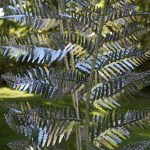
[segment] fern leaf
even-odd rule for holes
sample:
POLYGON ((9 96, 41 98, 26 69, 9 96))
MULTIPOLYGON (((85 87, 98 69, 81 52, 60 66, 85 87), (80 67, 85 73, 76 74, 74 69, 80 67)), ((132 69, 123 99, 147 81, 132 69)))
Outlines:
MULTIPOLYGON (((121 50, 117 50, 112 52, 105 53, 107 54, 99 55, 97 57, 97 62, 96 60, 95 70, 99 70, 100 69, 108 64, 112 63, 125 58, 129 58, 135 56, 142 56, 140 55, 144 54, 144 50, 142 51, 143 50, 134 49, 131 47, 127 48, 121 50)), ((91 71, 92 66, 93 56, 89 56, 91 57, 84 58, 83 60, 79 60, 76 64, 75 67, 85 72, 90 73, 91 71)), ((113 74, 113 71, 112 72, 113 74)))
POLYGON ((73 4, 80 7, 88 7, 90 5, 90 1, 88 0, 84 1, 86 0, 78 0, 80 1, 72 0, 65 0, 65 3, 68 5, 73 5, 73 4))
POLYGON ((50 64, 55 61, 58 60, 58 61, 62 60, 59 58, 63 55, 62 54, 64 55, 61 50, 51 50, 50 48, 44 47, 27 46, 23 45, 19 46, 20 45, 16 46, 0 46, 1 50, 3 54, 3 56, 7 56, 11 58, 10 59, 14 57, 16 58, 16 61, 19 61, 20 58, 22 58, 22 62, 24 62, 26 59, 28 62, 32 60, 32 62, 33 64, 36 60, 39 63, 44 63, 46 62, 50 64))
POLYGON ((122 92, 120 91, 124 88, 126 88, 126 91, 132 91, 133 88, 135 90, 133 91, 138 91, 138 89, 142 89, 141 88, 149 85, 149 70, 148 72, 136 73, 127 73, 126 75, 122 76, 119 78, 115 78, 106 82, 102 82, 94 86, 91 93, 91 99, 93 100, 97 100, 105 98, 107 99, 107 97, 111 96, 118 92, 122 92), (139 85, 141 84, 138 84, 139 82, 143 82, 140 87, 139 85), (145 84, 143 83, 145 82, 147 81, 147 85, 146 82, 145 84))
POLYGON ((116 97, 115 99, 113 94, 113 97, 109 97, 100 99, 94 101, 93 104, 94 108, 96 108, 98 110, 105 109, 109 110, 110 108, 110 110, 115 109, 118 107, 122 106, 118 103, 116 97))
POLYGON ((71 71, 67 72, 63 71, 57 71, 52 69, 48 70, 47 68, 42 68, 38 67, 40 68, 32 68, 28 70, 24 73, 19 73, 16 75, 15 75, 12 73, 8 73, 2 76, 2 77, 12 88, 17 89, 20 91, 25 91, 28 89, 30 94, 31 93, 34 92, 34 93, 39 94, 45 98, 50 98, 48 99, 54 98, 58 98, 62 97, 65 93, 68 93, 80 87, 80 81, 82 84, 82 80, 84 82, 85 79, 82 74, 76 72, 71 71))
MULTIPOLYGON (((111 14, 110 12, 110 16, 107 16, 107 21, 111 21, 119 19, 120 21, 121 19, 122 18, 126 18, 131 19, 129 18, 134 18, 134 16, 136 16, 140 15, 138 16, 142 15, 140 16, 149 15, 149 12, 139 12, 136 10, 136 6, 132 4, 128 4, 130 5, 125 5, 120 8, 121 9, 116 9, 114 12, 113 10, 111 14)), ((134 21, 133 19, 132 21, 134 21)))
MULTIPOLYGON (((40 150, 43 148, 38 146, 39 145, 35 145, 37 144, 26 139, 21 139, 23 140, 18 140, 12 141, 7 144, 10 149, 13 150, 18 150, 25 149, 32 150, 32 149, 36 150, 40 150)), ((46 148, 45 146, 44 150, 49 150, 47 149, 56 150, 57 149, 64 150, 64 148, 60 148, 60 145, 59 147, 53 146, 48 147, 46 148)))
POLYGON ((12 129, 26 136, 30 141, 35 143, 40 147, 47 147, 51 145, 55 145, 57 141, 58 142, 60 143, 62 140, 63 139, 67 140, 75 126, 78 124, 78 118, 76 121, 76 117, 72 115, 75 114, 74 110, 69 110, 69 113, 68 111, 64 109, 61 111, 61 108, 56 108, 52 109, 48 112, 50 113, 48 118, 45 118, 44 114, 42 115, 41 116, 42 110, 39 117, 37 111, 32 110, 28 112, 22 112, 17 110, 11 109, 10 110, 5 116, 6 121, 10 127, 12 129), (68 117, 63 119, 58 117, 57 114, 59 115, 61 114, 62 116, 61 112, 64 113, 65 110, 64 118, 65 116, 68 117), (73 121, 72 122, 70 117, 73 117, 73 121), (70 112, 73 112, 73 114, 70 115, 70 112), (54 117, 53 115, 54 113, 55 115, 54 117), (52 118, 51 117, 52 114, 52 118))
POLYGON ((134 143, 129 144, 122 149, 124 150, 132 150, 141 149, 148 150, 150 147, 150 141, 148 140, 144 140, 146 141, 141 141, 134 143))
POLYGON ((19 140, 21 141, 17 140, 19 141, 10 141, 12 142, 8 143, 8 147, 12 150, 16 150, 23 149, 30 148, 30 149, 34 147, 35 146, 31 146, 32 144, 32 143, 26 140, 19 140))
POLYGON ((59 14, 59 13, 56 8, 53 7, 53 9, 49 7, 49 5, 44 3, 44 2, 40 0, 41 1, 33 1, 30 3, 26 2, 23 4, 19 4, 16 2, 11 5, 4 7, 5 9, 4 8, 5 15, 0 17, 2 19, 8 19, 15 22, 19 23, 22 26, 27 25, 25 26, 32 28, 30 29, 43 30, 47 30, 51 28, 57 27, 59 24, 59 20, 64 17, 69 17, 68 15, 64 14, 59 14), (39 9, 35 9, 35 7, 37 8, 39 9), (20 5, 19 6, 19 7, 16 6, 20 5))
POLYGON ((115 136, 116 138, 116 135, 119 140, 120 141, 125 138, 129 134, 128 131, 122 128, 118 128, 116 129, 109 129, 107 130, 103 133, 98 136, 100 137, 95 138, 95 141, 94 139, 93 143, 95 146, 96 147, 100 149, 102 148, 113 149, 117 148, 119 143, 120 142, 116 141, 117 140, 113 138, 110 136, 115 136), (109 136, 107 136, 111 133, 113 135, 109 136))
POLYGON ((131 4, 131 0, 125 1, 127 0, 108 0, 107 3, 108 6, 117 7, 121 8, 119 7, 123 6, 127 4, 131 4))
POLYGON ((127 112, 123 115, 119 116, 119 118, 115 111, 115 113, 109 113, 108 117, 107 115, 106 118, 106 122, 103 117, 93 116, 93 125, 91 128, 91 135, 95 137, 94 138, 92 137, 91 139, 94 145, 98 148, 102 148, 115 149, 122 141, 123 140, 127 138, 125 137, 129 137, 129 131, 126 129, 124 128, 127 126, 132 125, 136 122, 139 122, 147 118, 149 114, 149 109, 145 109, 143 110, 138 112, 132 111, 134 112, 127 112), (107 128, 108 126, 108 130, 107 128))
POLYGON ((112 63, 111 63, 107 65, 99 71, 98 71, 99 73, 104 79, 109 80, 109 79, 118 75, 122 75, 126 73, 126 72, 133 71, 136 67, 141 65, 144 62, 149 59, 149 52, 146 52, 143 56, 137 57, 132 57, 127 59, 123 59, 123 60, 112 63))
POLYGON ((74 42, 73 38, 69 44, 67 40, 68 38, 67 36, 63 38, 61 37, 63 36, 54 33, 52 34, 30 34, 23 37, 21 36, 16 38, 16 36, 1 36, 0 42, 1 44, 0 49, 1 47, 1 52, 5 55, 9 56, 11 58, 15 57, 17 62, 23 55, 22 61, 26 61, 25 60, 34 62, 36 61, 39 63, 46 63, 50 64, 55 61, 61 61, 68 54, 70 54, 77 58, 83 57, 85 53, 92 53, 93 49, 94 49, 94 45, 91 40, 89 43, 87 39, 84 44, 84 42, 85 38, 80 37, 79 35, 77 39, 76 37, 74 42), (51 41, 53 42, 50 46, 49 42, 51 41), (62 39, 62 41, 59 40, 62 39))

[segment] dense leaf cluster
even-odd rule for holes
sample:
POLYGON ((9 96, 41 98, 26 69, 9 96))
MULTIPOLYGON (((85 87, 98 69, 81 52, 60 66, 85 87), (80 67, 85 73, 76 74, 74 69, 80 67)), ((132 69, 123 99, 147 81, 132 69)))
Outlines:
POLYGON ((150 85, 150 71, 139 72, 137 68, 150 59, 150 49, 142 46, 141 41, 143 37, 150 29, 148 25, 150 12, 140 11, 132 0, 109 0, 98 2, 97 1, 75 0, 58 1, 54 5, 53 1, 39 0, 28 1, 20 0, 10 0, 3 3, 4 14, 0 19, 6 19, 27 27, 30 30, 24 35, 0 35, 0 52, 5 56, 16 59, 16 61, 28 62, 37 64, 37 67, 31 67, 22 71, 10 72, 1 76, 12 88, 22 91, 28 90, 31 93, 39 94, 46 99, 56 99, 61 98, 66 94, 71 94, 73 99, 75 109, 65 108, 47 108, 39 106, 38 108, 23 111, 12 107, 5 116, 8 125, 15 131, 24 135, 27 140, 13 142, 9 144, 10 148, 15 149, 18 147, 32 147, 36 149, 45 149, 54 145, 68 139, 73 130, 79 131, 81 142, 81 147, 84 146, 86 138, 86 147, 93 149, 115 149, 130 133, 128 129, 133 125, 137 125, 144 128, 149 120, 149 108, 139 111, 129 111, 124 114, 115 111, 120 105, 118 101, 118 95, 135 94, 145 87, 150 85), (87 103, 86 114, 80 112, 80 102, 87 103), (90 117, 89 111, 94 108, 99 112, 101 116, 95 115, 90 117), (86 132, 89 133, 89 137, 86 137, 86 132), (55 67, 52 65, 55 63, 55 67))

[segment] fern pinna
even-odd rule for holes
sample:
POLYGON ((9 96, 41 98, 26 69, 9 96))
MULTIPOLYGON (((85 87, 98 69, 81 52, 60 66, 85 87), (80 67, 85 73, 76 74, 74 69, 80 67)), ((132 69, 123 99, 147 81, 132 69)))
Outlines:
POLYGON ((12 71, 1 76, 13 89, 17 89, 23 92, 27 90, 31 93, 40 94, 43 98, 55 100, 63 98, 64 94, 71 94, 74 107, 73 111, 68 108, 47 108, 40 106, 34 109, 24 111, 11 107, 5 117, 8 125, 17 132, 23 134, 26 138, 22 140, 9 143, 10 149, 18 149, 16 147, 40 149, 54 148, 54 145, 60 143, 63 139, 67 140, 74 129, 76 131, 77 149, 81 150, 86 147, 86 149, 115 149, 119 148, 119 144, 129 136, 130 132, 128 128, 137 124, 141 127, 146 127, 147 122, 149 122, 149 108, 139 111, 129 111, 124 114, 116 109, 122 105, 118 98, 127 94, 133 95, 145 87, 150 85, 150 71, 145 71, 141 72, 138 68, 150 58, 150 52, 149 48, 143 46, 141 41, 144 35, 148 33, 150 29, 148 25, 149 21, 149 12, 141 11, 136 5, 134 1, 128 0, 103 0, 99 1, 79 0, 65 0, 57 1, 35 0, 31 1, 17 0, 8 0, 2 3, 4 14, 0 16, 1 19, 12 21, 27 28, 27 32, 23 34, 4 35, 0 35, 0 51, 3 56, 7 56, 11 59, 13 58, 17 61, 27 62, 36 64, 36 67, 31 67, 17 71, 12 71), (80 109, 80 103, 86 104, 86 111, 82 112, 80 109), (99 115, 90 115, 93 109, 97 111, 99 115))

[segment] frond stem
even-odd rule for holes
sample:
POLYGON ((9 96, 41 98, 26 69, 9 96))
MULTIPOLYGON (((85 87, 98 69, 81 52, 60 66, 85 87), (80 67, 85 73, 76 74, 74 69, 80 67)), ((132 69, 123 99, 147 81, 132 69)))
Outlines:
MULTIPOLYGON (((79 118, 79 105, 78 94, 75 90, 75 92, 71 92, 72 100, 73 100, 73 104, 75 108, 78 120, 79 118)), ((80 123, 79 126, 76 130, 76 138, 77 150, 82 150, 82 145, 80 131, 81 133, 80 123)), ((71 66, 74 71, 75 69, 75 64, 74 57, 75 56, 71 55, 71 61, 70 59, 71 63, 71 66)), ((65 66, 66 70, 69 70, 69 64, 67 59, 67 55, 64 59, 65 66)), ((60 25, 60 31, 63 35, 64 31, 63 20, 62 22, 61 20, 60 25)), ((67 27, 69 32, 70 32, 69 27, 69 25, 67 21, 66 23, 67 27)), ((65 3, 61 4, 63 5, 65 3)), ((63 0, 61 1, 63 2, 63 0)))
POLYGON ((85 117, 86 121, 86 129, 85 133, 86 141, 86 150, 89 150, 90 149, 89 144, 89 135, 90 119, 90 115, 89 117, 90 109, 90 100, 91 90, 93 86, 94 74, 94 70, 96 62, 96 60, 98 53, 99 48, 101 45, 100 41, 102 36, 101 35, 104 23, 104 20, 106 9, 107 0, 104 0, 103 3, 104 4, 102 9, 101 10, 101 15, 99 21, 99 28, 97 36, 97 39, 95 44, 95 48, 93 56, 93 59, 91 71, 91 76, 90 74, 89 80, 87 92, 86 107, 86 117, 85 115, 86 119, 85 117))

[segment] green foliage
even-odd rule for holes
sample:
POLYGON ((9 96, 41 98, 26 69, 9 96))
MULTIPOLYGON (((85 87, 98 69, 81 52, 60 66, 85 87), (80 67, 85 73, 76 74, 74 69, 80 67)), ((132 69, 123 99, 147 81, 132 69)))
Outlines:
POLYGON ((124 149, 125 150, 131 150, 142 149, 146 149, 144 150, 148 149, 147 150, 150 148, 150 141, 148 140, 146 141, 142 141, 135 143, 127 145, 124 149))
POLYGON ((73 100, 74 110, 70 112, 70 108, 51 108, 39 107, 32 109, 30 108, 21 110, 17 108, 11 107, 5 117, 8 125, 14 130, 19 133, 24 134, 27 140, 18 141, 10 143, 9 147, 14 149, 24 143, 25 148, 31 146, 37 149, 50 148, 64 139, 68 139, 73 130, 76 130, 77 144, 77 148, 81 150, 83 146, 87 149, 112 149, 119 148, 119 144, 128 137, 130 133, 129 129, 133 124, 144 129, 149 121, 150 112, 148 107, 141 111, 129 111, 124 114, 115 110, 122 104, 119 101, 120 95, 125 97, 129 94, 135 94, 145 87, 150 85, 150 71, 141 72, 138 67, 150 59, 150 49, 142 45, 142 39, 150 30, 149 25, 149 12, 144 10, 140 10, 134 2, 129 0, 86 1, 85 0, 73 1, 68 0, 64 1, 58 1, 57 4, 52 1, 35 0, 31 1, 17 0, 11 0, 3 3, 4 15, 0 16, 1 19, 8 20, 27 28, 26 34, 5 34, 0 36, 0 50, 3 55, 13 58, 17 61, 27 62, 36 64, 36 66, 29 69, 21 69, 24 71, 18 71, 7 73, 1 76, 12 88, 22 91, 28 90, 31 93, 36 93, 47 99, 54 99, 62 98, 64 94, 70 94, 73 100), (80 103, 86 103, 86 113, 82 113, 83 118, 80 118, 80 103), (90 113, 93 109, 98 111, 99 115, 90 116, 90 113), (48 67, 39 67, 41 65, 48 67))

